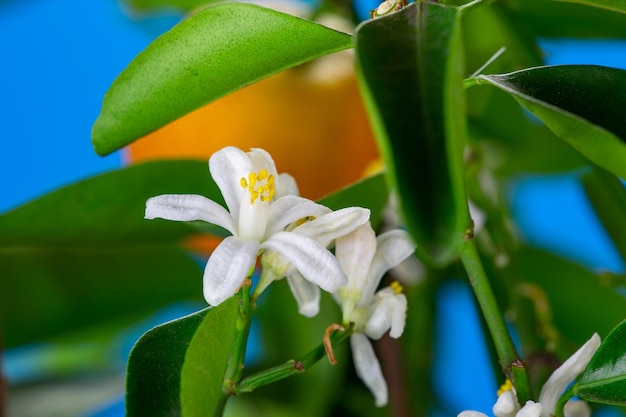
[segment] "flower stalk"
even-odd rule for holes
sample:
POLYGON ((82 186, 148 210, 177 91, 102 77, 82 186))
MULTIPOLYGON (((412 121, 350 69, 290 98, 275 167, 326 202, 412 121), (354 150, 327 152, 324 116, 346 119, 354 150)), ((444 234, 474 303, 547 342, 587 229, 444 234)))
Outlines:
POLYGON ((501 312, 479 256, 472 233, 467 233, 460 245, 459 250, 460 257, 468 276, 470 284, 473 290, 494 343, 501 367, 506 377, 511 380, 516 390, 519 400, 523 404, 528 400, 532 399, 531 387, 526 367, 519 355, 514 345, 501 312))

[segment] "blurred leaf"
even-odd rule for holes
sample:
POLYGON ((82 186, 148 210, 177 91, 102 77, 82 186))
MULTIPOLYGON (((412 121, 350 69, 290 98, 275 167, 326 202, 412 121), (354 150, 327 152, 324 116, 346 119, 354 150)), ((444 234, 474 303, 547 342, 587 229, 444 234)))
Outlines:
POLYGON ((239 308, 240 296, 233 296, 211 310, 201 322, 189 344, 180 373, 180 398, 183 416, 188 417, 222 415, 216 411, 222 409, 227 397, 222 391, 227 366, 235 335, 237 319, 240 313, 239 308))
POLYGON ((334 210, 338 210, 342 208, 354 206, 369 208, 371 212, 370 220, 374 227, 380 222, 384 208, 386 207, 388 200, 388 193, 384 178, 384 174, 377 174, 350 185, 327 196, 317 202, 334 210))
POLYGON ((479 83, 489 83, 509 93, 522 105, 538 117, 559 137, 563 139, 594 163, 626 179, 626 126, 623 122, 624 112, 626 108, 626 71, 607 67, 580 65, 564 65, 533 68, 502 75, 482 75, 477 77, 479 83))
POLYGON ((541 0, 505 0, 499 3, 507 7, 511 15, 519 24, 525 26, 538 37, 575 38, 593 38, 597 39, 608 38, 622 39, 626 38, 626 32, 624 28, 626 24, 626 16, 620 13, 616 13, 609 10, 591 7, 581 4, 541 0))
POLYGON ((544 251, 529 247, 523 247, 520 251, 515 254, 516 263, 519 269, 519 274, 529 281, 539 285, 545 293, 549 301, 549 305, 552 310, 555 325, 566 339, 579 347, 595 332, 606 335, 615 325, 626 317, 626 299, 589 270, 570 261, 563 259, 544 251))
POLYGON ((472 105, 475 94, 482 94, 486 89, 468 89, 469 134, 474 150, 480 152, 485 166, 499 176, 509 176, 527 172, 550 173, 567 171, 590 165, 589 161, 565 142, 556 137, 545 125, 536 122, 504 91, 488 89, 489 94, 482 107, 472 105))
POLYGON ((427 262, 441 265, 449 262, 455 252, 456 244, 468 227, 467 201, 463 187, 462 150, 465 138, 465 117, 462 56, 459 17, 456 9, 429 2, 421 2, 412 4, 397 12, 362 23, 357 29, 356 42, 359 82, 386 166, 391 185, 401 197, 400 208, 407 227, 418 245, 417 254, 427 262))
POLYGON ((206 104, 240 88, 285 69, 327 54, 352 47, 352 40, 348 34, 335 31, 310 21, 251 4, 228 3, 205 9, 182 22, 156 40, 134 59, 118 77, 105 95, 101 112, 92 129, 92 141, 98 154, 108 154, 206 104))
POLYGON ((187 350, 191 340, 204 319, 213 315, 217 308, 208 308, 198 312, 158 326, 145 333, 137 342, 130 353, 127 368, 126 391, 126 417, 161 416, 181 416, 180 393, 181 371, 187 350))
MULTIPOLYGON (((161 220, 144 221, 145 201, 152 196, 169 193, 191 193, 200 194, 222 202, 218 188, 211 180, 206 163, 197 161, 161 161, 132 166, 88 179, 60 189, 0 216, 0 314, 7 346, 28 342, 104 320, 120 318, 129 314, 145 314, 174 301, 184 299, 201 299, 201 267, 177 245, 182 238, 199 233, 200 229, 191 224, 161 220)), ((218 231, 214 228, 201 230, 218 231)))
POLYGON ((609 10, 624 13, 626 13, 626 2, 623 0, 556 0, 556 1, 572 3, 577 3, 609 10))
POLYGON ((621 321, 603 341, 584 371, 574 384, 572 391, 582 399, 598 403, 626 405, 626 321, 621 321))
POLYGON ((621 256, 626 261, 626 189, 619 179, 612 175, 601 169, 596 168, 583 174, 581 179, 583 184, 586 195, 593 206, 594 210, 621 256))

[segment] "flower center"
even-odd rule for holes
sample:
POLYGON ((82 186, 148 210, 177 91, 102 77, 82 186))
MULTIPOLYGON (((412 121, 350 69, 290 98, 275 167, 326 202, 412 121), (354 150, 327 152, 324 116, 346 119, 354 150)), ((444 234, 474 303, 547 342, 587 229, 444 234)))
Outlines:
POLYGON ((273 197, 275 192, 274 181, 275 180, 274 175, 268 174, 267 170, 263 169, 257 173, 252 172, 248 174, 248 180, 243 176, 240 180, 241 187, 249 192, 250 196, 250 205, 254 206, 255 201, 259 199, 264 202, 269 202, 273 197))
POLYGON ((393 281, 390 285, 391 289, 397 294, 402 294, 403 290, 403 288, 401 284, 397 281, 393 281))

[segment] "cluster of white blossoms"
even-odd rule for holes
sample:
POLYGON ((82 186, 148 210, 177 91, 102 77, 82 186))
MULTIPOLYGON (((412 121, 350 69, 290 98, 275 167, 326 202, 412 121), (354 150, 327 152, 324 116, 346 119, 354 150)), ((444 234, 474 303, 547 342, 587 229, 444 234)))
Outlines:
POLYGON ((351 345, 357 373, 374 395, 378 407, 387 404, 387 386, 368 337, 378 340, 387 330, 394 339, 402 334, 405 325, 407 301, 398 284, 375 292, 384 273, 411 255, 416 247, 404 231, 393 230, 376 237, 369 223, 370 211, 364 208, 352 207, 335 211, 300 196, 294 179, 287 174, 278 174, 272 157, 261 148, 246 152, 234 147, 227 147, 212 155, 209 161, 209 170, 225 201, 227 208, 201 195, 161 195, 148 199, 144 218, 183 221, 202 220, 226 229, 231 235, 223 240, 212 253, 204 270, 203 291, 206 301, 214 307, 234 295, 253 271, 260 256, 261 275, 252 295, 256 297, 273 281, 286 278, 302 315, 312 317, 319 312, 320 288, 333 294, 342 308, 344 324, 354 323, 351 345), (335 256, 328 250, 335 246, 335 256))
MULTIPOLYGON (((600 345, 601 341, 599 335, 595 334, 558 368, 554 371, 543 386, 537 402, 530 400, 523 406, 520 405, 514 388, 508 379, 499 392, 499 396, 492 410, 495 417, 554 417, 559 398, 570 384, 583 372, 600 345)), ((564 417, 591 417, 591 409, 583 400, 571 399, 564 406, 564 417)), ((488 417, 483 413, 476 411, 463 411, 457 417, 488 417)))

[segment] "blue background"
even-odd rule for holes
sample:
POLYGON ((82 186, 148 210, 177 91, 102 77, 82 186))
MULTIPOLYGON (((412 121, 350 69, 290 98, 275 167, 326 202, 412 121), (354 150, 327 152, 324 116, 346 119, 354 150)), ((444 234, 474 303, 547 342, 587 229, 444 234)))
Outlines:
MULTIPOLYGON (((132 21, 113 0, 6 0, 0 2, 0 104, 2 157, 0 165, 0 213, 61 186, 121 166, 120 154, 116 154, 103 158, 96 156, 90 142, 91 125, 98 115, 103 95, 117 74, 155 37, 173 25, 179 19, 173 15, 132 21)), ((572 176, 559 175, 547 177, 524 177, 517 180, 510 197, 514 215, 526 240, 537 246, 554 251, 591 267, 623 271, 624 266, 592 212, 579 185, 572 176), (566 214, 556 208, 564 206, 569 208, 566 214)), ((479 325, 471 293, 463 284, 449 284, 440 294, 440 308, 437 326, 442 330, 437 335, 438 357, 454 357, 460 347, 475 360, 462 362, 466 368, 452 371, 447 362, 437 359, 432 376, 440 392, 449 395, 451 409, 471 408, 490 411, 496 386, 493 380, 482 372, 487 366, 487 357, 482 341, 475 338, 479 325), (455 383, 450 385, 450 375, 455 375, 455 383)), ((549 61, 553 63, 591 63, 626 68, 626 46, 623 42, 551 41, 543 44, 549 61)), ((111 399, 113 405, 103 405, 101 415, 122 415, 119 396, 111 399)), ((361 10, 370 10, 374 5, 364 5, 361 10)))

